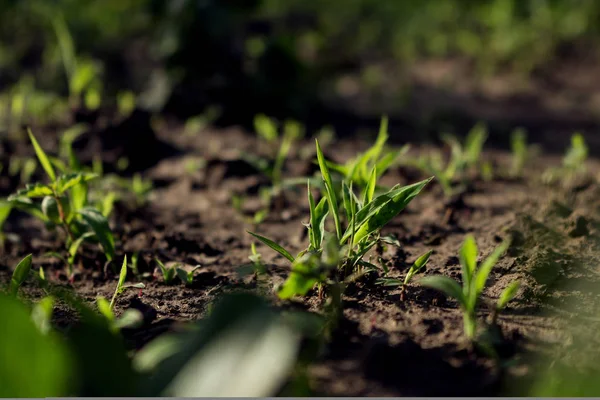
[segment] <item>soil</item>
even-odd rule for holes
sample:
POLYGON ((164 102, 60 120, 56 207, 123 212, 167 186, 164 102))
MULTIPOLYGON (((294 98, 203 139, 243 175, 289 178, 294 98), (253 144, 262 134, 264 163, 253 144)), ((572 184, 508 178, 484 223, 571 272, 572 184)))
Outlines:
MULTIPOLYGON (((482 260, 509 235, 514 243, 492 271, 484 295, 494 300, 513 279, 522 282, 518 294, 497 319, 503 338, 498 349, 500 363, 467 344, 464 338, 461 313, 455 301, 412 282, 401 301, 399 289, 380 287, 370 275, 348 288, 344 298, 344 318, 324 354, 309 366, 312 394, 327 396, 461 396, 526 395, 539 373, 562 368, 584 368, 583 354, 593 361, 600 348, 599 292, 600 190, 594 178, 600 166, 594 159, 589 162, 587 175, 567 188, 544 184, 539 177, 547 167, 559 165, 560 158, 540 155, 528 166, 525 178, 509 179, 501 176, 489 182, 475 179, 459 201, 447 201, 438 185, 432 184, 382 231, 397 236, 401 247, 389 246, 371 255, 377 264, 379 256, 389 266, 391 277, 402 277, 416 257, 433 248, 425 275, 443 274, 460 280, 459 248, 468 233, 476 237, 482 260)), ((118 142, 126 131, 110 135, 110 146, 103 143, 103 129, 94 130, 78 143, 83 162, 112 148, 105 162, 109 167, 117 157, 111 154, 139 154, 151 148, 151 157, 138 157, 141 164, 131 163, 127 173, 141 172, 155 184, 147 203, 138 207, 119 202, 110 220, 117 239, 117 258, 139 252, 139 271, 153 273, 155 256, 166 262, 180 262, 190 267, 201 265, 191 286, 167 285, 156 274, 144 280, 146 289, 125 292, 116 305, 119 312, 130 306, 145 308, 146 327, 125 333, 130 348, 140 348, 157 335, 176 328, 179 323, 201 318, 216 296, 235 289, 259 290, 281 305, 272 291, 283 282, 290 268, 286 260, 261 244, 256 246, 268 267, 268 279, 260 281, 240 274, 240 267, 248 263, 252 238, 245 230, 254 230, 279 242, 294 253, 305 247, 308 209, 304 185, 288 189, 271 210, 265 221, 256 227, 247 221, 260 206, 259 190, 270 182, 240 158, 240 153, 265 153, 269 150, 248 133, 236 128, 203 131, 195 135, 183 135, 181 126, 166 123, 155 136, 151 129, 143 136, 118 142), (232 207, 232 195, 245 195, 244 216, 232 207), (204 161, 192 171, 190 161, 204 161)), ((7 283, 13 266, 26 254, 33 253, 34 266, 43 266, 53 283, 71 287, 90 303, 99 295, 110 297, 116 285, 115 272, 104 268, 105 258, 95 246, 84 247, 74 282, 69 284, 60 262, 43 254, 61 249, 58 233, 45 231, 44 225, 23 214, 13 213, 3 229, 10 236, 0 257, 0 282, 7 283)), ((315 173, 313 143, 309 140, 294 150, 287 165, 286 177, 308 176, 315 173)), ((368 140, 342 139, 325 147, 326 157, 343 162, 368 147, 368 140)), ((382 184, 410 183, 425 177, 411 168, 397 167, 384 176, 382 184)), ((510 166, 510 154, 490 149, 483 155, 502 171, 510 166)), ((318 313, 321 303, 315 292, 292 302, 296 306, 318 313)), ((64 307, 54 313, 57 328, 69 327, 78 317, 64 307)), ((45 148, 55 149, 56 132, 50 129, 38 133, 45 148)), ((33 153, 26 145, 12 145, 2 158, 33 153)), ((3 174, 0 186, 3 196, 14 190, 19 183, 3 174)), ((26 284, 24 294, 35 299, 41 295, 34 284, 26 284)), ((480 322, 490 316, 484 305, 479 310, 480 322)))

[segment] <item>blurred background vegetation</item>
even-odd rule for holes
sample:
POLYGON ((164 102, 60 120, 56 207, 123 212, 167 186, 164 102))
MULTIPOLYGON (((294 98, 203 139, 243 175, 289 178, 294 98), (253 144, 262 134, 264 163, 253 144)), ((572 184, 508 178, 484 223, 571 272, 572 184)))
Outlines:
POLYGON ((526 94, 537 93, 530 83, 545 78, 545 89, 560 82, 547 79, 567 61, 592 64, 600 42, 600 2, 587 0, 329 0, 325 1, 277 0, 0 0, 0 103, 4 130, 8 121, 43 123, 61 118, 69 108, 92 110, 118 108, 126 111, 135 107, 169 114, 185 119, 209 110, 224 123, 248 124, 257 112, 320 124, 332 122, 340 112, 377 118, 383 113, 417 115, 422 119, 444 107, 441 94, 453 93, 446 105, 478 96, 526 94), (414 103, 424 104, 427 112, 414 114, 414 103))

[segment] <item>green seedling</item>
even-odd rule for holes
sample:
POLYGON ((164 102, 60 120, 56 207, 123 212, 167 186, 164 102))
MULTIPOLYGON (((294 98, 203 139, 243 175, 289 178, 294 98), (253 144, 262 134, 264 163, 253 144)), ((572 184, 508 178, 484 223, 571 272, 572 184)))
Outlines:
POLYGON ((422 155, 415 160, 408 160, 405 164, 412 166, 425 172, 426 174, 435 176, 442 187, 446 197, 450 197, 464 191, 467 183, 471 176, 477 171, 489 177, 491 173, 489 167, 482 167, 480 164, 481 153, 488 134, 484 124, 477 124, 468 134, 463 145, 454 135, 443 135, 442 139, 450 150, 450 155, 447 161, 444 160, 444 156, 438 151, 433 151, 427 154, 422 155))
POLYGON ((379 230, 405 208, 415 196, 419 193, 432 178, 404 187, 396 186, 387 192, 375 197, 373 189, 376 184, 376 166, 372 171, 365 192, 364 200, 360 200, 346 183, 342 183, 343 198, 340 205, 327 164, 317 140, 316 145, 317 157, 325 189, 319 202, 315 201, 309 183, 308 188, 308 200, 310 211, 310 221, 307 225, 309 241, 308 247, 295 257, 279 244, 259 234, 248 232, 253 236, 287 259, 292 265, 291 273, 279 290, 278 295, 283 299, 306 295, 315 285, 319 285, 319 294, 325 287, 329 290, 328 307, 332 316, 337 317, 341 312, 341 297, 346 285, 366 273, 373 271, 376 266, 362 259, 379 241, 379 230), (325 223, 328 216, 332 218, 335 231, 331 234, 325 230, 325 223), (345 210, 348 226, 342 227, 342 208, 345 210))
POLYGON ((50 228, 57 226, 61 227, 65 233, 65 249, 70 258, 74 257, 77 250, 84 241, 100 243, 107 259, 111 261, 114 256, 114 239, 106 217, 97 209, 88 204, 88 182, 99 177, 95 174, 83 171, 57 174, 56 168, 60 163, 52 162, 50 157, 43 150, 30 130, 28 134, 40 164, 46 173, 50 182, 29 184, 23 189, 12 195, 7 199, 14 207, 23 210, 40 219, 50 228), (41 202, 34 202, 35 199, 41 199, 41 202))
POLYGON ((387 117, 383 117, 381 121, 378 135, 375 143, 371 148, 344 164, 338 164, 328 161, 327 166, 333 171, 340 173, 347 184, 352 183, 353 186, 362 190, 361 198, 364 198, 367 187, 373 192, 376 188, 368 186, 371 178, 371 174, 375 172, 375 179, 379 178, 391 167, 395 164, 397 160, 409 150, 408 144, 398 150, 392 151, 385 151, 386 144, 389 137, 388 132, 388 121, 387 117))
POLYGON ((123 328, 127 328, 137 326, 141 321, 141 316, 138 310, 127 310, 120 319, 116 319, 114 312, 114 308, 116 300, 126 289, 134 288, 135 289, 142 289, 146 287, 143 283, 139 283, 131 285, 126 285, 125 283, 127 276, 127 258, 125 255, 122 265, 117 286, 110 302, 105 298, 99 295, 96 300, 99 312, 104 316, 111 325, 112 329, 116 331, 123 328))
POLYGON ((282 173, 285 161, 294 143, 299 140, 304 136, 304 131, 302 126, 296 121, 285 121, 283 128, 283 133, 280 134, 276 121, 262 114, 255 116, 254 123, 255 130, 259 137, 265 141, 269 146, 273 148, 272 162, 264 159, 253 157, 244 156, 245 159, 268 177, 271 181, 274 187, 278 187, 281 183, 282 173))
POLYGON ((576 176, 586 172, 586 163, 588 156, 589 150, 582 134, 576 133, 571 136, 571 143, 563 158, 561 167, 550 168, 545 171, 542 178, 547 183, 553 183, 558 180, 561 180, 566 183, 576 176))
POLYGON ((191 271, 187 271, 181 267, 181 263, 178 263, 171 267, 166 267, 158 258, 154 258, 161 271, 163 277, 163 281, 167 284, 172 284, 176 277, 180 279, 183 284, 190 285, 193 283, 193 278, 195 271, 201 267, 200 265, 196 266, 191 271))
MULTIPOLYGON (((462 287, 454 280, 445 276, 431 276, 420 279, 420 283, 424 286, 429 287, 440 291, 447 295, 456 299, 462 309, 463 313, 464 330, 467 337, 471 341, 475 340, 477 329, 477 319, 476 312, 477 306, 491 270, 509 246, 509 242, 506 241, 498 247, 478 266, 477 261, 478 251, 475 239, 470 234, 465 240, 460 250, 459 257, 462 268, 462 287)), ((500 298, 498 305, 502 308, 515 296, 516 290, 513 283, 504 290, 500 298)))
POLYGON ((433 250, 430 250, 424 254, 417 258, 417 259, 410 268, 403 280, 388 278, 381 278, 377 280, 378 284, 389 287, 401 287, 400 298, 401 302, 405 300, 405 291, 406 287, 410 282, 415 274, 421 272, 428 262, 433 250))
POLYGON ((166 267, 158 258, 154 258, 161 271, 163 277, 163 281, 167 284, 171 284, 174 280, 176 276, 176 272, 177 268, 180 264, 176 264, 175 266, 171 267, 166 267))
POLYGON ((14 271, 11 278, 9 289, 9 291, 12 296, 16 296, 20 287, 25 281, 29 275, 31 270, 32 262, 32 254, 29 254, 19 262, 14 271))
POLYGON ((511 135, 512 165, 511 163, 510 175, 513 177, 517 177, 522 176, 525 164, 528 158, 527 137, 526 133, 524 129, 516 129, 511 135))
POLYGON ((186 285, 190 286, 193 282, 194 275, 197 269, 201 268, 201 265, 197 265, 189 271, 187 271, 181 268, 177 268, 176 271, 177 275, 182 282, 186 285))

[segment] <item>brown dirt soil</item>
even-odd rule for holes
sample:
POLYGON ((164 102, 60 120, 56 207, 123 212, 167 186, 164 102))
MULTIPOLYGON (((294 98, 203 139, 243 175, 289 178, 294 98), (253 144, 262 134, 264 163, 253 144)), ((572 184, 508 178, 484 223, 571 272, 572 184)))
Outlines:
MULTIPOLYGON (((398 290, 374 285, 374 277, 367 277, 348 288, 344 298, 344 319, 324 354, 309 366, 311 388, 315 394, 334 396, 407 396, 525 395, 537 372, 560 366, 583 368, 577 354, 598 354, 600 320, 597 315, 600 298, 598 294, 600 234, 600 189, 594 179, 567 190, 542 184, 538 176, 548 166, 560 162, 557 158, 541 157, 529 166, 526 179, 499 179, 489 182, 475 180, 460 202, 448 203, 437 185, 432 184, 382 232, 396 235, 402 248, 390 246, 371 255, 376 264, 380 255, 390 268, 391 277, 401 277, 416 258, 429 249, 434 249, 425 274, 443 274, 460 280, 459 248, 468 233, 476 236, 482 259, 508 235, 514 240, 511 247, 492 272, 484 295, 494 300, 513 279, 523 282, 516 298, 498 319, 504 338, 498 363, 466 344, 462 329, 462 314, 454 301, 412 282, 401 302, 398 290), (584 337, 585 348, 575 346, 578 337, 584 337)), ((165 127, 156 139, 169 145, 169 156, 156 155, 157 164, 142 171, 156 185, 148 204, 135 209, 119 203, 110 221, 117 237, 117 259, 139 251, 141 271, 153 272, 155 256, 166 262, 181 262, 188 266, 202 265, 190 287, 163 284, 162 278, 145 279, 146 289, 126 292, 117 302, 118 311, 128 306, 146 307, 148 322, 144 328, 125 333, 130 347, 138 348, 165 331, 176 329, 178 323, 202 317, 211 301, 224 292, 237 289, 258 290, 279 303, 272 291, 285 279, 289 266, 283 258, 264 246, 256 246, 268 267, 268 281, 239 276, 238 268, 247 263, 252 239, 245 230, 254 230, 297 252, 305 247, 308 209, 304 186, 287 191, 279 209, 272 209, 265 221, 256 228, 244 220, 260 207, 258 191, 269 182, 239 157, 239 152, 266 152, 254 138, 236 129, 202 132, 194 136, 175 134, 174 127, 165 127), (245 218, 231 207, 232 194, 246 195, 245 218), (201 168, 191 171, 189 160, 205 160, 201 168)), ((43 266, 55 284, 69 286, 60 263, 43 255, 61 249, 57 233, 47 232, 43 225, 20 213, 10 217, 4 230, 12 235, 0 257, 0 282, 7 282, 12 268, 26 253, 34 253, 34 266, 43 266)), ((110 297, 117 281, 113 271, 104 269, 104 258, 94 246, 84 248, 78 273, 72 285, 76 292, 91 303, 99 295, 110 297)), ((313 144, 308 140, 290 159, 286 175, 290 177, 313 175, 313 144)), ((347 160, 369 144, 358 140, 343 140, 325 147, 326 156, 338 161, 347 160)), ((408 183, 424 177, 407 168, 396 168, 384 177, 383 184, 408 183)), ((54 316, 57 327, 68 327, 78 317, 65 308, 59 308, 54 316)), ((293 304, 316 313, 320 308, 320 301, 315 292, 293 304)), ((489 150, 484 156, 502 169, 509 165, 509 154, 489 150)), ((2 193, 13 191, 16 183, 3 176, 2 193)), ((25 293, 34 298, 42 295, 34 284, 26 284, 25 293)), ((599 170, 596 161, 590 161, 589 176, 599 170)), ((490 315, 486 308, 481 306, 480 322, 490 315)), ((53 134, 48 133, 43 141, 51 146, 53 134)), ((18 152, 31 152, 19 146, 18 152)))

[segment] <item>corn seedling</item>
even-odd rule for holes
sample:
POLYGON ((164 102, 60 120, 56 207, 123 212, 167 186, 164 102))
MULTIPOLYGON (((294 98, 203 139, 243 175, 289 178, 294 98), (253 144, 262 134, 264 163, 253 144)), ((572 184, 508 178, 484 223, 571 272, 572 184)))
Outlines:
MULTIPOLYGON (((424 286, 438 290, 451 297, 455 298, 458 302, 463 312, 464 332, 469 340, 474 340, 477 332, 477 319, 476 312, 477 306, 491 270, 509 246, 509 242, 506 241, 498 247, 478 266, 477 261, 478 251, 475 239, 470 234, 464 242, 460 250, 459 257, 462 269, 462 287, 454 280, 445 276, 431 276, 420 279, 420 283, 424 286)), ((517 291, 514 288, 514 284, 510 284, 505 290, 500 297, 501 301, 498 304, 503 307, 513 298, 517 291)))
POLYGON ((377 284, 388 287, 401 287, 400 298, 401 301, 404 301, 405 295, 405 291, 406 287, 410 282, 415 274, 421 272, 426 265, 429 260, 432 250, 430 250, 424 254, 417 258, 417 259, 410 268, 403 280, 390 278, 381 278, 377 280, 377 284))
POLYGON ((14 207, 21 209, 42 220, 49 227, 60 226, 66 234, 65 248, 72 258, 83 241, 98 242, 102 247, 106 257, 110 262, 114 256, 114 239, 107 220, 98 209, 88 205, 88 181, 97 178, 97 174, 86 172, 79 172, 57 175, 55 165, 41 147, 30 130, 28 130, 29 137, 34 147, 38 159, 51 182, 29 184, 23 189, 8 198, 14 207), (42 198, 39 203, 32 200, 42 198))
POLYGON ((116 300, 125 290, 131 288, 142 289, 146 286, 142 283, 139 283, 131 285, 126 285, 125 283, 127 276, 127 257, 125 256, 121 267, 117 286, 110 302, 105 298, 99 295, 96 300, 99 312, 106 318, 113 330, 118 331, 119 329, 133 327, 137 326, 141 321, 143 317, 138 310, 128 310, 117 320, 114 313, 114 308, 116 300))
POLYGON ((317 140, 316 147, 318 161, 325 189, 323 196, 319 202, 315 201, 309 183, 308 188, 308 200, 310 211, 310 221, 307 225, 309 241, 308 247, 295 257, 279 244, 259 234, 248 232, 253 236, 283 256, 292 264, 291 273, 279 290, 278 295, 283 299, 306 295, 315 285, 319 285, 319 294, 325 287, 330 291, 327 306, 331 316, 336 317, 341 313, 341 298, 345 285, 377 267, 363 259, 364 255, 379 242, 379 231, 414 199, 432 178, 404 187, 396 186, 387 192, 375 197, 374 190, 376 183, 376 165, 371 173, 365 192, 364 200, 360 200, 346 183, 342 183, 343 200, 341 204, 345 211, 349 226, 343 228, 341 220, 341 210, 328 166, 317 140), (332 218, 335 231, 331 234, 325 230, 325 223, 328 216, 332 218))

